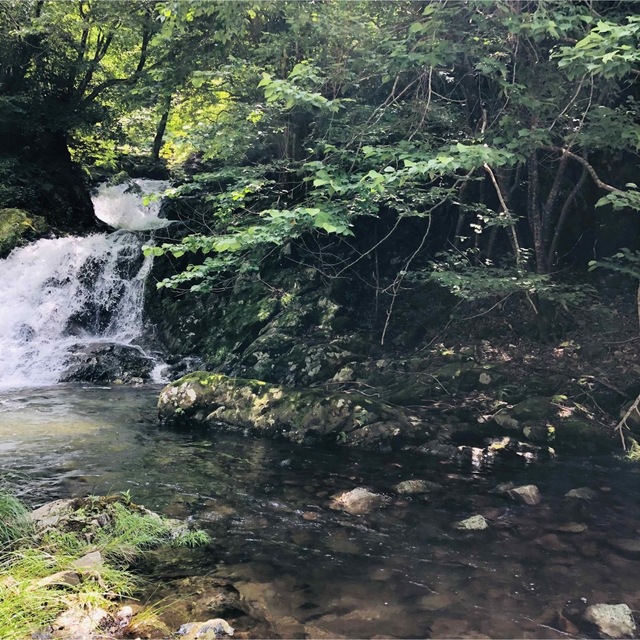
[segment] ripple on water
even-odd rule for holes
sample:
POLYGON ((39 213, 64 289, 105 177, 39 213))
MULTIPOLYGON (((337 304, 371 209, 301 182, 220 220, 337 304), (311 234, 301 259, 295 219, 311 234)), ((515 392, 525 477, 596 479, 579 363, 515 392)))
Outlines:
MULTIPOLYGON (((624 465, 581 460, 517 471, 502 470, 493 476, 430 465, 426 459, 400 456, 395 459, 345 450, 327 451, 219 434, 159 430, 155 423, 156 390, 66 388, 0 396, 0 461, 5 479, 33 504, 68 495, 130 491, 136 500, 174 517, 192 518, 211 532, 214 542, 209 548, 157 557, 149 568, 166 583, 169 575, 184 581, 186 575, 229 581, 267 620, 255 635, 330 637, 561 637, 592 632, 581 617, 585 602, 622 602, 640 610, 640 588, 636 585, 640 559, 629 542, 640 533, 639 476, 624 465), (386 496, 385 508, 363 515, 351 515, 330 509, 332 495, 361 486, 386 496), (520 505, 490 491, 506 479, 539 486, 543 499, 538 506, 520 505), (409 478, 431 482, 426 494, 398 496, 393 487, 409 478), (452 524, 479 513, 487 519, 490 529, 480 532, 457 531, 452 524), (570 489, 587 486, 596 491, 590 503, 563 498, 570 489)), ((169 581, 174 593, 189 598, 190 587, 169 581)))

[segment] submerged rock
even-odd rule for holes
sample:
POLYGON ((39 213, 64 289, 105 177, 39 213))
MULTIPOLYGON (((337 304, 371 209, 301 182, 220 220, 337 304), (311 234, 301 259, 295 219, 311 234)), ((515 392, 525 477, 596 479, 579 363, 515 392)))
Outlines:
POLYGON ((475 515, 468 518, 455 523, 454 526, 456 529, 470 531, 474 531, 485 530, 489 528, 488 522, 486 520, 482 515, 475 515))
POLYGON ((597 626, 600 633, 606 637, 614 638, 618 638, 630 636, 634 633, 636 626, 631 609, 625 604, 596 604, 588 607, 585 613, 585 618, 597 626))
POLYGON ((359 487, 350 491, 346 491, 336 495, 332 499, 331 508, 344 511, 353 515, 363 515, 381 506, 386 502, 386 498, 379 494, 374 493, 363 487, 359 487))
POLYGON ((195 372, 165 387, 160 394, 158 405, 160 422, 173 426, 204 425, 220 429, 233 430, 305 444, 320 443, 346 444, 360 447, 383 449, 398 448, 429 440, 430 434, 428 427, 411 412, 388 406, 361 396, 342 393, 328 393, 317 390, 303 390, 268 384, 262 381, 234 378, 206 372, 195 372))
POLYGON ((424 494, 436 487, 435 483, 431 483, 423 480, 405 480, 396 485, 394 488, 397 493, 403 495, 424 494))
POLYGON ((541 500, 541 497, 538 489, 536 485, 524 485, 522 486, 513 488, 507 491, 507 495, 514 500, 531 506, 539 504, 541 500))
POLYGON ((573 489, 566 493, 564 497, 571 499, 575 499, 589 501, 593 499, 597 496, 597 492, 587 487, 581 487, 579 488, 573 489))

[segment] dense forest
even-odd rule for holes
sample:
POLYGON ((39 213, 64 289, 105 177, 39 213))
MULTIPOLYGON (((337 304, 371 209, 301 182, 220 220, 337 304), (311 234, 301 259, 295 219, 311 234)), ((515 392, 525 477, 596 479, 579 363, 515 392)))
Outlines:
POLYGON ((614 265, 633 270, 638 258, 629 241, 637 232, 638 89, 640 20, 635 2, 302 2, 21 2, 2 2, 0 96, 3 114, 0 206, 25 208, 63 229, 80 229, 92 224, 87 192, 93 182, 110 175, 171 175, 177 184, 173 197, 204 201, 199 224, 180 244, 163 248, 175 255, 194 254, 193 264, 165 284, 206 290, 224 285, 239 270, 258 269, 265 256, 284 249, 332 279, 354 272, 381 295, 387 308, 401 290, 430 279, 464 298, 515 293, 557 300, 568 305, 582 302, 585 293, 578 285, 564 286, 556 275, 569 265, 585 266, 592 259, 607 261, 624 246, 614 265))
POLYGON ((637 637, 638 592, 640 407, 640 0, 0 0, 0 449, 0 635, 9 638, 165 638, 272 637, 637 637), (98 215, 98 202, 143 215, 145 224, 129 226, 98 215), (133 503, 130 487, 163 517, 133 503))

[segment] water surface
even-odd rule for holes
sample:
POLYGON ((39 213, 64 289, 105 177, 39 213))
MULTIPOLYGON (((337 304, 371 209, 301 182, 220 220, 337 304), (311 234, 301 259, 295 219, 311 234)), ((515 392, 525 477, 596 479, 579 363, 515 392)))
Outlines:
POLYGON ((640 531, 640 477, 636 467, 611 460, 576 460, 543 466, 480 472, 433 463, 421 457, 376 455, 342 449, 323 450, 211 432, 182 432, 157 428, 155 416, 156 389, 56 387, 0 394, 0 462, 5 480, 34 507, 52 498, 130 491, 134 500, 170 516, 194 519, 213 534, 214 544, 204 549, 182 552, 156 568, 163 580, 192 574, 230 578, 254 609, 269 618, 274 634, 283 637, 427 637, 556 638, 594 635, 580 614, 589 603, 623 603, 640 610, 639 556, 621 549, 620 540, 638 539, 640 531), (364 516, 353 516, 329 509, 331 494, 361 485, 390 496, 388 506, 364 516), (520 506, 491 491, 507 478, 519 484, 537 483, 544 498, 536 507, 520 506), (399 497, 391 489, 398 481, 418 477, 438 484, 428 496, 399 497), (466 533, 453 529, 453 523, 479 512, 492 522, 489 531, 466 533), (596 497, 589 502, 564 499, 567 490, 583 486, 595 489, 596 497), (587 530, 572 534, 570 522, 586 525, 587 530))

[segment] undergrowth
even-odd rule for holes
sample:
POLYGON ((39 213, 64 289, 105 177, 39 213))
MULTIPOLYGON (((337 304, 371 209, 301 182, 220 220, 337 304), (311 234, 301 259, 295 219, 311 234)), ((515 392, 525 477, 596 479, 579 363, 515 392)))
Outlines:
POLYGON ((22 639, 47 628, 62 611, 76 606, 86 610, 95 607, 110 611, 119 598, 133 596, 140 581, 130 570, 130 566, 144 550, 166 544, 189 546, 206 543, 210 540, 204 531, 191 531, 129 502, 121 497, 91 497, 76 501, 76 508, 62 518, 55 528, 39 531, 29 521, 27 511, 18 500, 0 489, 0 533, 2 544, 0 553, 0 639, 22 639), (100 551, 104 561, 90 568, 81 568, 73 565, 78 559, 93 551, 100 551))

